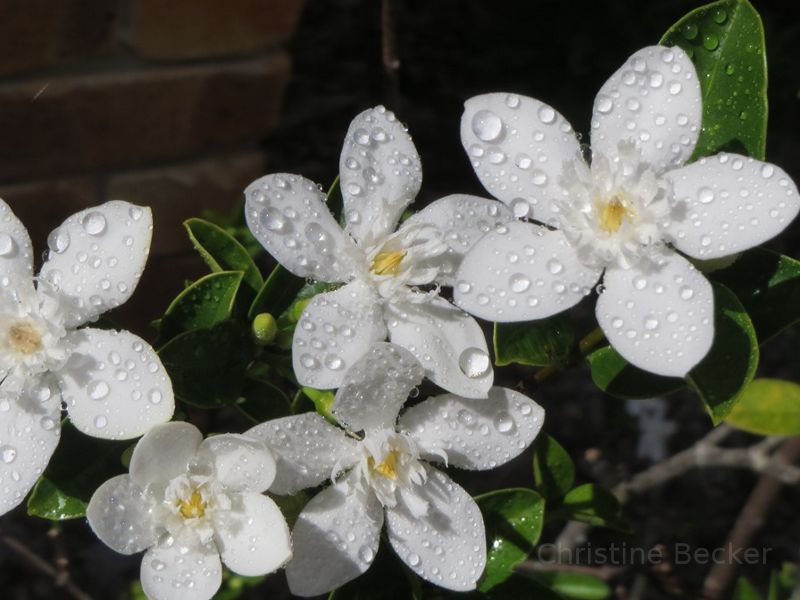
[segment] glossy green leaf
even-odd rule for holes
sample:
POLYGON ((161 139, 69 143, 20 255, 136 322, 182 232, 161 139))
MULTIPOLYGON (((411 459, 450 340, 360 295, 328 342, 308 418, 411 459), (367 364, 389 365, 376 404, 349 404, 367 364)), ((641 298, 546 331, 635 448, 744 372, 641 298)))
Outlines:
POLYGON ((563 571, 537 571, 531 572, 525 571, 524 575, 530 578, 566 598, 573 600, 604 600, 611 596, 612 590, 606 582, 596 577, 582 573, 563 571))
POLYGON ((563 313, 546 319, 515 323, 495 323, 494 328, 494 347, 497 367, 515 363, 533 366, 564 365, 570 358, 575 346, 575 328, 571 319, 563 313))
POLYGON ((60 442, 44 473, 32 490, 27 503, 27 514, 53 520, 63 520, 83 517, 90 498, 96 489, 108 479, 125 471, 121 458, 130 443, 105 440, 86 436, 77 429, 66 419, 62 425, 60 442))
POLYGON ((289 415, 291 411, 290 401, 286 394, 278 387, 268 382, 247 378, 235 405, 243 413, 256 423, 260 423, 289 415))
POLYGON ((737 583, 731 600, 763 600, 763 598, 757 590, 748 580, 741 576, 737 583))
POLYGON ((548 499, 562 498, 573 486, 575 477, 575 469, 573 461, 565 449, 553 438, 542 432, 537 438, 534 447, 533 459, 534 475, 537 489, 548 499))
POLYGON ((249 329, 234 321, 225 321, 210 328, 191 331, 180 334, 171 340, 159 350, 160 357, 171 378, 176 397, 185 402, 199 407, 210 408, 233 404, 240 396, 248 363, 252 360, 252 346, 249 329))
POLYGON ((610 346, 606 346, 595 351, 588 355, 592 379, 598 388, 618 398, 627 399, 640 399, 666 395, 686 387, 686 383, 682 378, 665 377, 649 373, 630 364, 615 350, 610 346))
POLYGON ((714 284, 715 320, 715 333, 713 345, 704 359, 687 375, 687 380, 693 389, 698 393, 715 425, 721 422, 734 406, 742 389, 753 379, 758 365, 759 357, 758 341, 751 321, 744 308, 734 294, 721 284, 714 284))
POLYGON ((486 529, 488 554, 486 569, 479 586, 480 592, 488 592, 512 575, 514 567, 523 561, 533 550, 541 534, 544 518, 545 501, 543 497, 533 490, 519 488, 495 491, 474 498, 482 512, 486 529))
POLYGON ((617 498, 609 491, 596 484, 589 483, 574 488, 565 496, 561 504, 549 516, 579 521, 592 525, 608 527, 626 532, 630 531, 630 527, 623 519, 621 513, 621 506, 617 498))
POLYGON ((242 271, 244 275, 244 282, 255 292, 259 292, 263 285, 263 279, 258 268, 250 255, 241 243, 219 226, 199 218, 192 218, 183 223, 195 248, 213 272, 224 271, 242 271))
POLYGON ((774 379, 755 379, 746 386, 738 396, 737 402, 725 419, 728 424, 752 433, 768 436, 800 435, 800 385, 792 382, 774 379))
POLYGON ((746 310, 762 343, 800 320, 800 261, 762 248, 755 248, 744 253, 729 268, 713 273, 712 278, 728 287, 738 298, 746 310))
POLYGON ((258 313, 267 312, 277 316, 283 313, 291 304, 305 284, 305 280, 292 274, 281 265, 277 265, 266 280, 253 301, 248 311, 248 316, 251 321, 258 313))
POLYGON ((766 57, 763 27, 759 15, 747 0, 721 0, 701 7, 687 14, 668 30, 661 40, 661 45, 677 45, 688 53, 697 69, 702 91, 703 107, 702 128, 694 157, 710 155, 722 150, 733 151, 763 160, 765 153, 767 118, 767 80, 766 57))
POLYGON ((222 271, 209 274, 199 279, 186 288, 175 298, 166 311, 160 325, 160 338, 169 339, 178 333, 212 326, 231 317, 236 297, 244 275, 242 271, 222 271))

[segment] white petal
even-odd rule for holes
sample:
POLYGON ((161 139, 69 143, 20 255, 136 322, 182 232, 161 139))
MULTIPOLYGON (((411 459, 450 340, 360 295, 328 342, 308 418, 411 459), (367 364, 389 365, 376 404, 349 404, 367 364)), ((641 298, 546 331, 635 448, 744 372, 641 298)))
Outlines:
POLYGON ((45 469, 59 441, 60 435, 60 413, 59 396, 45 378, 36 378, 22 390, 11 390, 12 386, 0 384, 0 516, 20 504, 45 469))
POLYGON ((484 334, 477 322, 470 316, 440 297, 411 292, 407 299, 387 305, 387 317, 391 342, 408 349, 424 367, 426 376, 445 390, 471 398, 485 398, 493 382, 494 375, 484 334))
POLYGON ((494 387, 490 390, 488 399, 479 400, 467 399, 448 394, 430 398, 407 410, 400 418, 399 427, 411 435, 425 452, 428 460, 440 460, 443 455, 447 457, 448 465, 466 469, 481 470, 492 469, 511 460, 528 448, 541 429, 544 419, 544 409, 525 395, 507 388, 494 387))
POLYGON ((288 174, 271 174, 252 182, 245 190, 247 223, 253 234, 274 258, 295 275, 328 282, 346 282, 354 273, 358 250, 333 217, 325 203, 325 195, 315 183, 301 176, 288 174))
POLYGON ((614 73, 603 86, 595 99, 592 122, 591 144, 593 155, 602 154, 610 158, 617 155, 620 142, 635 141, 642 153, 643 160, 653 165, 657 174, 684 164, 693 152, 699 135, 702 111, 701 91, 695 68, 686 53, 678 47, 649 46, 634 53, 619 70, 614 73))
POLYGON ((210 600, 221 586, 222 570, 219 554, 213 543, 203 546, 182 546, 176 542, 171 545, 161 544, 150 549, 142 559, 140 575, 143 591, 150 600, 210 600))
POLYGON ((346 136, 340 159, 340 181, 348 230, 363 247, 371 246, 393 231, 404 209, 412 202, 420 188, 422 177, 420 158, 410 136, 392 112, 380 106, 361 112, 351 123, 346 136))
POLYGON ((387 334, 379 299, 372 287, 360 280, 356 280, 339 289, 315 296, 306 307, 294 333, 292 350, 293 368, 299 384, 320 389, 331 389, 339 387, 347 370, 365 353, 372 343, 385 339, 387 334))
POLYGON ((151 483, 166 482, 188 471, 189 467, 203 440, 202 434, 193 424, 175 421, 154 426, 137 443, 132 454, 129 469, 131 477, 138 485, 144 487, 151 483))
POLYGON ((416 517, 402 504, 386 511, 386 517, 389 540, 399 557, 419 576, 441 587, 457 591, 475 590, 477 579, 482 575, 486 562, 486 544, 484 523, 478 506, 465 490, 440 471, 429 466, 427 481, 420 490, 421 496, 430 503, 427 516, 416 517))
POLYGON ((151 210, 122 201, 112 201, 81 211, 69 217, 47 238, 50 250, 41 271, 42 278, 51 283, 69 298, 72 306, 68 319, 68 326, 76 326, 96 318, 101 314, 126 302, 132 294, 142 273, 149 253, 153 225, 151 210))
POLYGON ((777 166, 740 155, 723 153, 705 158, 666 175, 673 182, 674 196, 681 218, 676 218, 669 224, 669 231, 677 248, 693 257, 709 259, 730 255, 758 245, 774 237, 786 228, 800 211, 800 201, 796 185, 788 175, 777 166))
POLYGON ((714 334, 712 286, 699 271, 680 255, 672 253, 665 257, 660 267, 649 272, 633 269, 610 268, 606 272, 604 280, 605 291, 599 296, 596 308, 597 319, 612 346, 628 361, 639 368, 661 375, 682 377, 704 357, 711 345, 714 334))
POLYGON ((229 569, 238 574, 246 576, 255 576, 270 573, 281 567, 291 558, 292 552, 289 528, 280 510, 273 500, 257 493, 245 493, 233 502, 238 511, 229 511, 214 515, 215 538, 222 560, 229 569))
POLYGON ((553 215, 552 199, 562 198, 564 193, 558 184, 564 161, 583 160, 578 141, 569 122, 551 107, 535 99, 506 93, 492 93, 471 98, 466 102, 461 121, 461 139, 480 181, 491 194, 511 206, 517 217, 533 217, 546 223, 553 215))
POLYGON ((481 237, 494 229, 496 225, 508 222, 514 218, 510 208, 496 201, 463 194, 454 194, 435 201, 405 221, 400 229, 420 224, 434 224, 442 233, 444 242, 449 246, 447 252, 427 262, 440 269, 436 281, 443 285, 454 285, 456 273, 464 256, 481 237))
POLYGON ((259 493, 265 491, 275 479, 276 464, 272 454, 265 444, 258 439, 236 434, 223 434, 210 437, 201 444, 196 459, 213 466, 215 480, 231 489, 259 493))
POLYGON ((384 342, 380 342, 373 345, 361 359, 349 369, 345 378, 335 397, 333 412, 339 420, 353 431, 380 429, 394 429, 399 411, 407 399, 412 389, 421 383, 424 376, 424 370, 416 358, 404 348, 384 342))
POLYGON ((455 303, 471 314, 489 320, 500 322, 513 322, 545 318, 574 306, 589 292, 599 278, 602 270, 586 266, 580 262, 575 250, 560 231, 552 231, 530 223, 512 222, 483 237, 465 257, 458 274, 454 294, 455 303))
POLYGON ((174 398, 171 383, 161 362, 153 349, 140 338, 127 331, 114 331, 85 328, 69 334, 69 342, 74 345, 74 351, 66 365, 57 373, 70 418, 75 426, 88 435, 108 439, 128 439, 140 436, 157 424, 168 421, 174 413, 174 398))
POLYGON ((15 273, 28 278, 33 275, 33 250, 29 235, 26 229, 6 203, 0 198, 0 273, 6 274, 15 273))
POLYGON ((369 568, 378 550, 380 532, 383 522, 383 509, 374 494, 355 491, 348 483, 343 481, 320 492, 303 509, 292 531, 294 557, 285 568, 290 589, 293 594, 306 597, 326 593, 359 576, 369 568))
POLYGON ((270 487, 270 492, 281 495, 293 494, 302 489, 317 486, 333 476, 336 471, 353 465, 357 460, 357 446, 354 440, 346 436, 344 430, 330 424, 321 415, 314 413, 306 413, 273 420, 255 426, 244 434, 262 440, 271 450, 277 462, 276 476, 270 487))
POLYGON ((157 540, 159 529, 153 517, 154 501, 143 489, 135 484, 129 475, 119 475, 103 483, 92 495, 86 513, 91 528, 100 540, 115 551, 124 554, 134 554, 152 546, 157 540))

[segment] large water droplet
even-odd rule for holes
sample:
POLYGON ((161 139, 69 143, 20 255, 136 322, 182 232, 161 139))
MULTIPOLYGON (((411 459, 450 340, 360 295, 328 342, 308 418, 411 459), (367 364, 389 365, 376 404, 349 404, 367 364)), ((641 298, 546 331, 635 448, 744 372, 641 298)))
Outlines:
POLYGON ((261 223, 268 231, 280 232, 285 229, 285 221, 276 209, 264 209, 261 213, 259 217, 261 223))
POLYGON ((524 292, 530 288, 531 282, 528 277, 521 273, 516 273, 510 277, 509 283, 511 288, 514 292, 520 293, 524 292))
POLYGON ((0 458, 4 463, 9 464, 13 462, 16 458, 17 454, 17 449, 9 445, 5 445, 0 448, 0 458))
POLYGON ((515 422, 509 413, 503 411, 494 416, 494 426, 500 433, 507 434, 512 433, 516 426, 515 422))
POLYGON ((459 357, 459 366, 462 372, 469 378, 479 378, 487 374, 490 368, 490 360, 488 354, 479 348, 475 347, 471 347, 464 350, 459 357))
POLYGON ((50 233, 47 240, 49 249, 56 254, 60 254, 67 250, 70 244, 70 237, 66 229, 58 228, 50 233))
POLYGON ((495 114, 488 110, 481 110, 474 114, 472 121, 472 129, 475 135, 484 142, 491 142, 499 140, 503 132, 503 121, 495 114))
POLYGON ((105 381, 100 380, 96 380, 89 383, 88 390, 90 398, 96 400, 100 400, 106 397, 109 393, 110 389, 108 385, 105 381))
POLYGON ((82 220, 82 225, 86 232, 94 236, 98 236, 105 232, 107 225, 106 217, 101 213, 97 211, 91 211, 84 216, 82 220))

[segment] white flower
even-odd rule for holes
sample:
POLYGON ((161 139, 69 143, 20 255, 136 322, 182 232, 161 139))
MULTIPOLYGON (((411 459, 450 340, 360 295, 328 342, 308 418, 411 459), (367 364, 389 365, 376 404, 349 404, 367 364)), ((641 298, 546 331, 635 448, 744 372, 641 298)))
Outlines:
POLYGON ((514 458, 530 445, 543 424, 543 409, 519 392, 493 386, 487 399, 468 399, 450 394, 430 398, 397 416, 410 391, 423 379, 423 368, 403 347, 377 342, 349 371, 334 401, 333 412, 349 430, 338 429, 313 412, 264 422, 247 433, 264 440, 276 455, 278 466, 272 492, 288 495, 331 479, 335 483, 314 497, 304 508, 292 532, 296 556, 287 566, 287 576, 292 593, 311 597, 331 590, 367 571, 375 556, 385 515, 389 541, 401 559, 421 577, 443 587, 459 591, 474 589, 486 563, 486 541, 481 511, 467 492, 428 462, 444 462, 452 466, 475 470, 491 469, 514 458))
POLYGON ((340 179, 347 225, 343 232, 324 203, 325 197, 318 185, 298 175, 272 174, 251 183, 246 190, 246 219, 254 235, 281 264, 296 275, 326 282, 347 283, 342 288, 316 296, 307 306, 295 331, 292 350, 294 371, 300 384, 321 388, 338 388, 346 371, 374 342, 388 338, 409 350, 425 367, 428 377, 446 390, 469 397, 485 397, 494 380, 484 335, 474 319, 438 296, 438 288, 426 293, 412 287, 430 284, 453 285, 452 277, 463 255, 477 239, 497 224, 511 219, 511 212, 499 202, 459 194, 440 199, 404 222, 395 233, 400 216, 418 192, 421 182, 421 163, 410 136, 389 110, 379 107, 363 112, 351 122, 340 159, 340 179))
POLYGON ((221 560, 234 572, 247 576, 262 575, 277 570, 292 556, 288 526, 274 501, 260 493, 269 487, 275 475, 275 462, 267 447, 257 440, 234 434, 217 435, 204 440, 198 429, 189 423, 171 422, 152 428, 136 445, 130 463, 130 474, 114 477, 99 487, 91 498, 87 511, 87 518, 96 535, 111 548, 123 554, 133 554, 147 549, 141 567, 141 580, 144 592, 151 599, 203 600, 213 596, 221 584, 221 560))
POLYGON ((500 93, 475 97, 467 101, 460 134, 478 177, 490 193, 510 206, 518 218, 530 217, 551 227, 525 222, 512 223, 484 237, 463 260, 455 289, 455 303, 476 316, 502 322, 540 319, 565 310, 580 301, 603 275, 603 288, 596 307, 597 320, 611 343, 629 362, 654 373, 682 377, 707 354, 714 334, 712 289, 708 281, 679 252, 698 259, 711 259, 737 253, 766 241, 784 229, 800 210, 796 185, 779 167, 743 156, 722 153, 683 167, 695 148, 701 125, 701 92, 695 68, 682 49, 653 46, 638 51, 606 82, 595 99, 591 130, 591 167, 584 162, 578 140, 568 122, 551 107, 535 99, 500 93))
POLYGON ((38 277, 33 277, 33 252, 29 234, 4 201, 0 200, 0 409, 0 515, 19 504, 45 468, 59 441, 62 399, 73 424, 87 435, 109 439, 127 439, 140 436, 155 424, 169 420, 175 408, 171 384, 157 355, 147 343, 129 332, 77 327, 97 318, 102 313, 127 301, 136 286, 148 255, 152 229, 151 210, 117 200, 72 215, 49 236, 50 251, 38 277))

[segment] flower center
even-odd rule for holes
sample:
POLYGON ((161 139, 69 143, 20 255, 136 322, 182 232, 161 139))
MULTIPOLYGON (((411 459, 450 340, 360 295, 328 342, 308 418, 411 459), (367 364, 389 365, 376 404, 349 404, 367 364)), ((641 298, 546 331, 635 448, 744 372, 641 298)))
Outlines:
POLYGON ((188 500, 179 500, 177 504, 179 508, 181 515, 186 519, 201 518, 205 516, 207 505, 199 491, 195 488, 192 492, 188 500))
POLYGON ((369 469, 376 473, 377 473, 386 478, 393 480, 397 480, 397 456, 398 452, 395 450, 391 450, 384 460, 376 465, 375 460, 371 455, 367 460, 369 469))
POLYGON ((626 218, 630 220, 633 216, 629 208, 615 195, 610 201, 600 201, 596 204, 599 215, 599 225, 602 230, 609 234, 616 233, 621 227, 626 218))
POLYGON ((377 275, 396 275, 402 262, 406 255, 406 251, 400 250, 399 251, 381 252, 376 255, 369 270, 377 275))
POLYGON ((35 353, 42 349, 42 337, 38 330, 28 321, 19 321, 11 326, 7 335, 7 343, 10 348, 16 352, 25 355, 30 355, 35 353))

